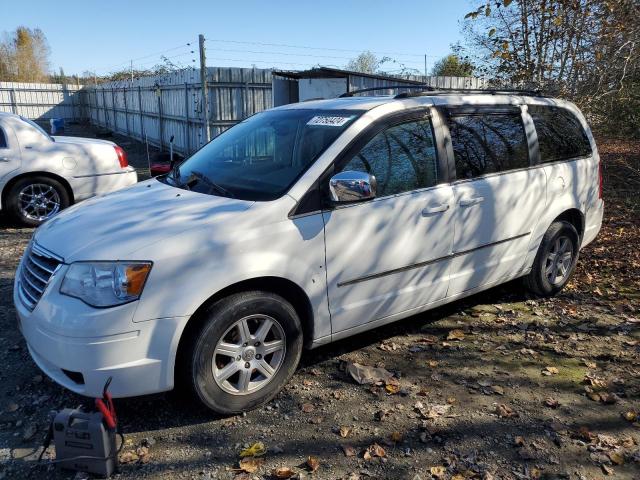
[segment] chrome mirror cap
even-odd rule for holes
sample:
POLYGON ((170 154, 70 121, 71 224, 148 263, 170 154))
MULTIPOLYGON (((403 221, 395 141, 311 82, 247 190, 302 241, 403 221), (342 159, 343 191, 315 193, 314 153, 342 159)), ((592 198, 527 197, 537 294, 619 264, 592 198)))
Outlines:
POLYGON ((330 193, 332 201, 337 203, 356 202, 375 198, 377 183, 374 176, 364 172, 352 171, 343 171, 333 176, 330 180, 329 185, 330 193))

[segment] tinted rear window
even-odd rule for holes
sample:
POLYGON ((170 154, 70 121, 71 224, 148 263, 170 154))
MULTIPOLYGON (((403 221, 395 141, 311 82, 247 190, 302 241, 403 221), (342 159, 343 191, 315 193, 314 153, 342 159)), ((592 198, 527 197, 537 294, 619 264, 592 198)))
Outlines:
POLYGON ((582 126, 573 113, 566 109, 557 107, 537 106, 529 106, 528 110, 533 120, 537 133, 541 160, 544 163, 591 155, 591 147, 587 136, 582 126))
POLYGON ((450 117, 449 125, 454 153, 456 169, 456 178, 461 179, 468 179, 492 173, 521 168, 529 167, 528 148, 523 123, 519 113, 487 113, 485 114, 455 114, 450 117))

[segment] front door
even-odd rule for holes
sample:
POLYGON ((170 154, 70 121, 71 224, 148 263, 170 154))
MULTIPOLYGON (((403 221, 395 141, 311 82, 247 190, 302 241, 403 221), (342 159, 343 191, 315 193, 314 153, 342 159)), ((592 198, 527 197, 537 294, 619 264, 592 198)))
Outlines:
POLYGON ((21 152, 16 138, 11 128, 5 125, 0 124, 0 179, 20 166, 21 162, 21 152))
POLYGON ((472 113, 451 111, 448 123, 455 163, 456 181, 453 185, 455 201, 455 233, 449 297, 479 287, 501 282, 519 275, 530 247, 533 230, 545 207, 546 195, 546 177, 542 168, 530 168, 529 151, 531 145, 526 136, 521 110, 517 108, 502 110, 482 110, 472 113))
POLYGON ((453 190, 445 181, 438 157, 431 119, 423 112, 417 117, 399 119, 371 132, 360 148, 355 148, 335 170, 367 172, 375 176, 377 181, 377 198, 365 202, 339 206, 324 213, 328 296, 334 334, 442 299, 446 295, 453 236, 453 190))

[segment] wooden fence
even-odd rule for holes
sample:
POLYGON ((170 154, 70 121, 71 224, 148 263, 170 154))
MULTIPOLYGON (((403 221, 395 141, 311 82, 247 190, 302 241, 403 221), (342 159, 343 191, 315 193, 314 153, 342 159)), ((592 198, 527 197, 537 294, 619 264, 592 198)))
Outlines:
MULTIPOLYGON (((87 87, 88 112, 91 123, 166 149, 172 136, 175 152, 189 154, 201 147, 206 141, 203 119, 201 85, 199 81, 199 70, 186 70, 163 76, 149 77, 131 81, 114 82, 87 87)), ((209 108, 209 124, 212 138, 247 117, 272 106, 271 81, 271 69, 221 68, 208 68, 207 80, 209 108)))
MULTIPOLYGON (((93 124, 117 133, 123 134, 166 150, 172 137, 175 152, 189 155, 206 143, 203 116, 200 74, 198 69, 187 69, 156 76, 86 86, 72 85, 9 83, 0 83, 0 110, 19 114, 32 119, 64 118, 68 120, 89 121, 93 124)), ((273 77, 270 69, 209 67, 207 71, 209 126, 212 138, 249 116, 273 106, 273 77)), ((482 88, 485 81, 475 78, 437 77, 374 78, 351 74, 348 81, 349 90, 418 81, 437 87, 454 88, 482 88)))
POLYGON ((78 85, 44 84, 34 83, 0 82, 0 112, 14 113, 32 119, 39 119, 44 120, 52 118, 62 118, 74 120, 86 119, 88 115, 86 104, 85 92, 82 86, 78 85))

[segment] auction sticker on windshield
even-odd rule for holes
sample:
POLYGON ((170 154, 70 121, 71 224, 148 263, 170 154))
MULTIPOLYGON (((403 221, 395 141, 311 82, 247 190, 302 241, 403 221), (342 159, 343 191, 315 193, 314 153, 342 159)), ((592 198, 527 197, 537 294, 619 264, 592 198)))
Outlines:
POLYGON ((347 122, 353 118, 353 116, 327 116, 321 115, 319 116, 315 116, 310 119, 307 124, 308 125, 339 127, 344 126, 347 122))

